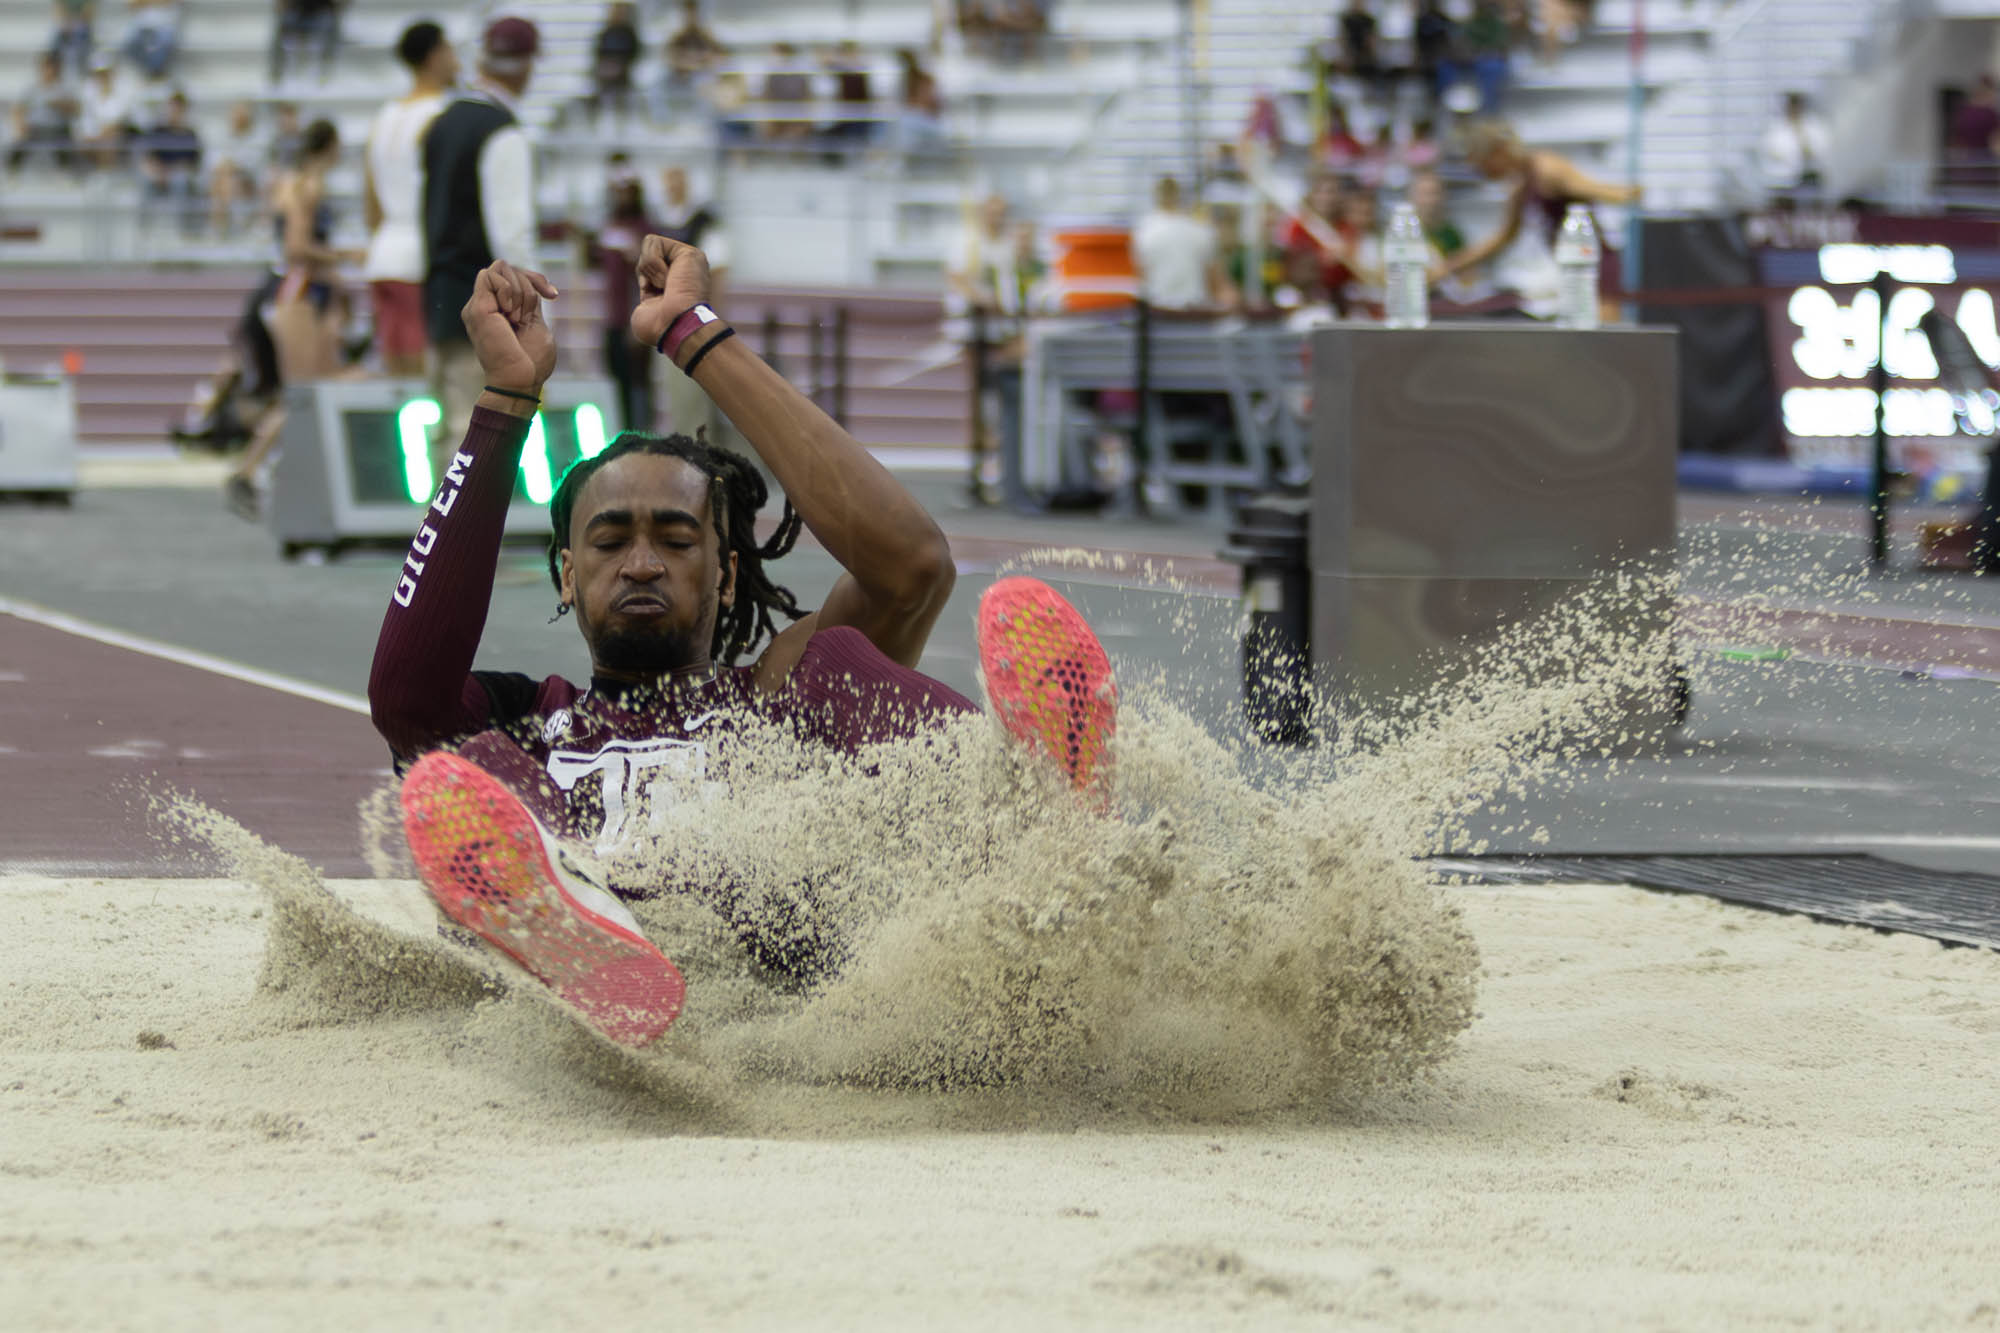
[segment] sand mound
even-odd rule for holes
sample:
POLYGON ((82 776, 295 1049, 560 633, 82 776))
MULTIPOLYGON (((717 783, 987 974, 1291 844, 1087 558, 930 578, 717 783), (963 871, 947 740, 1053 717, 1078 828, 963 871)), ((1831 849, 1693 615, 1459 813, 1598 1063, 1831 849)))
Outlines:
MULTIPOLYGON (((2000 1302, 1992 1089, 2000 979, 1996 955, 1636 891, 1574 888, 1460 893, 1487 960, 1481 1020, 1422 1089, 1366 1096, 1341 1115, 1293 1112, 1161 1129, 1046 1089, 1033 1119, 1019 1090, 902 1091, 753 1080, 710 1118, 648 1088, 529 994, 386 1009, 305 1027, 268 1021, 257 995, 270 897, 241 881, 0 881, 0 929, 15 959, 0 996, 0 1308, 21 1328, 466 1326, 658 1317, 705 1327, 1203 1328, 1254 1320, 1259 1328, 1831 1327, 1992 1327, 2000 1302)), ((328 885, 337 900, 398 930, 423 920, 411 885, 369 881, 328 885)))

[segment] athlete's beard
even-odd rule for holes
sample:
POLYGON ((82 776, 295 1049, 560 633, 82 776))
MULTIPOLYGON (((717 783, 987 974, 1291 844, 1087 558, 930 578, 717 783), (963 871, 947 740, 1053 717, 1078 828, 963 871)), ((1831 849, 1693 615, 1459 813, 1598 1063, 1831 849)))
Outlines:
POLYGON ((644 679, 662 677, 690 666, 704 657, 706 645, 698 641, 699 623, 712 623, 712 614, 699 617, 694 625, 641 624, 621 626, 598 624, 584 626, 591 631, 589 638, 594 666, 600 671, 644 679))
POLYGON ((694 628, 685 626, 674 627, 611 629, 602 633, 593 644, 593 658, 600 671, 640 677, 663 677, 698 660, 694 628))

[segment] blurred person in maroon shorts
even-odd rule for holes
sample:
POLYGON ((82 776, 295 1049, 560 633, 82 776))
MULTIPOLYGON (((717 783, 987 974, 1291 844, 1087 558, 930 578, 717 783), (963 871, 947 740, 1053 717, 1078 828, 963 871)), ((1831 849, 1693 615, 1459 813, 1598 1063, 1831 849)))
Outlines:
POLYGON ((371 235, 364 266, 375 313, 375 337, 384 372, 396 377, 420 377, 424 372, 427 341, 423 297, 426 264, 423 225, 423 181, 422 140, 459 71, 455 51, 439 26, 426 20, 406 28, 397 46, 398 59, 412 72, 410 92, 382 106, 370 128, 364 155, 364 220, 371 235))

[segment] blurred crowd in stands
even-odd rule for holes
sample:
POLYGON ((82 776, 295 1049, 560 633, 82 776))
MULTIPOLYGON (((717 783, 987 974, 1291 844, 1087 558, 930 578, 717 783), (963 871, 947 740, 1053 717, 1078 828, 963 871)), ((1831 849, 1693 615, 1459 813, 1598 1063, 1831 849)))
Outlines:
MULTIPOLYGON (((96 0, 56 0, 48 45, 37 60, 35 78, 14 103, 7 166, 11 173, 36 164, 81 176, 103 171, 129 173, 140 183, 150 219, 186 234, 233 235, 265 210, 269 186, 280 173, 296 165, 302 132, 299 109, 295 102, 232 102, 222 132, 205 141, 194 120, 189 95, 173 80, 186 10, 183 0, 125 0, 124 26, 114 43, 99 42, 96 0)), ((276 0, 270 61, 273 82, 309 48, 324 77, 337 42, 339 0, 276 0)))
MULTIPOLYGON (((679 123, 690 117, 705 117, 714 125, 719 145, 730 149, 759 145, 832 151, 880 145, 918 153, 943 145, 942 108, 937 81, 926 67, 924 54, 910 47, 896 51, 894 68, 880 67, 850 39, 811 50, 784 40, 756 52, 729 48, 703 22, 699 0, 683 0, 655 61, 647 60, 652 44, 641 31, 638 7, 627 0, 613 0, 592 45, 591 90, 563 114, 556 127, 679 123)), ((968 35, 1008 35, 1024 41, 1046 28, 1045 7, 1022 0, 1016 4, 960 5, 968 35), (1031 9, 1039 20, 1032 24, 1014 16, 1019 9, 1031 9)))
POLYGON ((1460 112, 1496 115, 1502 110, 1516 50, 1530 49, 1544 62, 1554 61, 1561 48, 1577 41, 1591 22, 1592 0, 1418 0, 1414 6, 1377 0, 1348 0, 1337 16, 1334 33, 1311 51, 1322 77, 1336 72, 1359 80, 1375 98, 1393 98, 1401 80, 1414 79, 1434 109, 1440 103, 1460 112))

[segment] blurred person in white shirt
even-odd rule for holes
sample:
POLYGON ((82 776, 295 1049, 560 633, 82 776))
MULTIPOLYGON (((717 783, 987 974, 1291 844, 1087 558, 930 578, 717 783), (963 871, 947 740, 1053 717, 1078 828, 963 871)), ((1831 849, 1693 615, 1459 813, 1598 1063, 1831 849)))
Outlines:
POLYGON ((1155 182, 1154 209, 1142 218, 1132 233, 1131 250, 1138 272, 1140 295, 1149 305, 1164 309, 1195 309, 1225 306, 1225 281, 1221 273, 1215 231, 1183 210, 1180 183, 1169 175, 1155 182))
POLYGON ((257 196, 260 177, 259 169, 266 155, 266 146, 257 129, 254 105, 246 100, 240 100, 231 106, 226 132, 215 145, 209 157, 210 226, 213 233, 225 237, 234 233, 249 202, 257 196))
POLYGON ((454 49, 438 24, 426 21, 407 27, 397 45, 397 56, 412 75, 410 91, 380 108, 368 133, 364 155, 364 220, 371 235, 362 274, 369 285, 374 314, 376 343, 384 372, 396 377, 416 377, 424 374, 427 340, 423 287, 426 271, 421 140, 457 78, 459 66, 454 49))
POLYGON ((1014 248, 1010 242, 1010 209, 1005 197, 995 192, 984 198, 959 235, 947 271, 946 312, 959 316, 971 309, 1014 312, 1019 310, 1019 286, 1013 271, 1014 248))
POLYGON ((1768 126, 1760 142, 1758 160, 1765 188, 1780 195, 1816 191, 1821 187, 1831 152, 1831 136, 1826 121, 1815 111, 1808 96, 1798 91, 1786 94, 1781 114, 1768 126))
POLYGON ((102 167, 116 165, 128 150, 129 140, 138 132, 139 108, 131 90, 119 76, 115 59, 101 54, 94 63, 91 77, 82 88, 77 134, 79 145, 93 165, 102 167))

